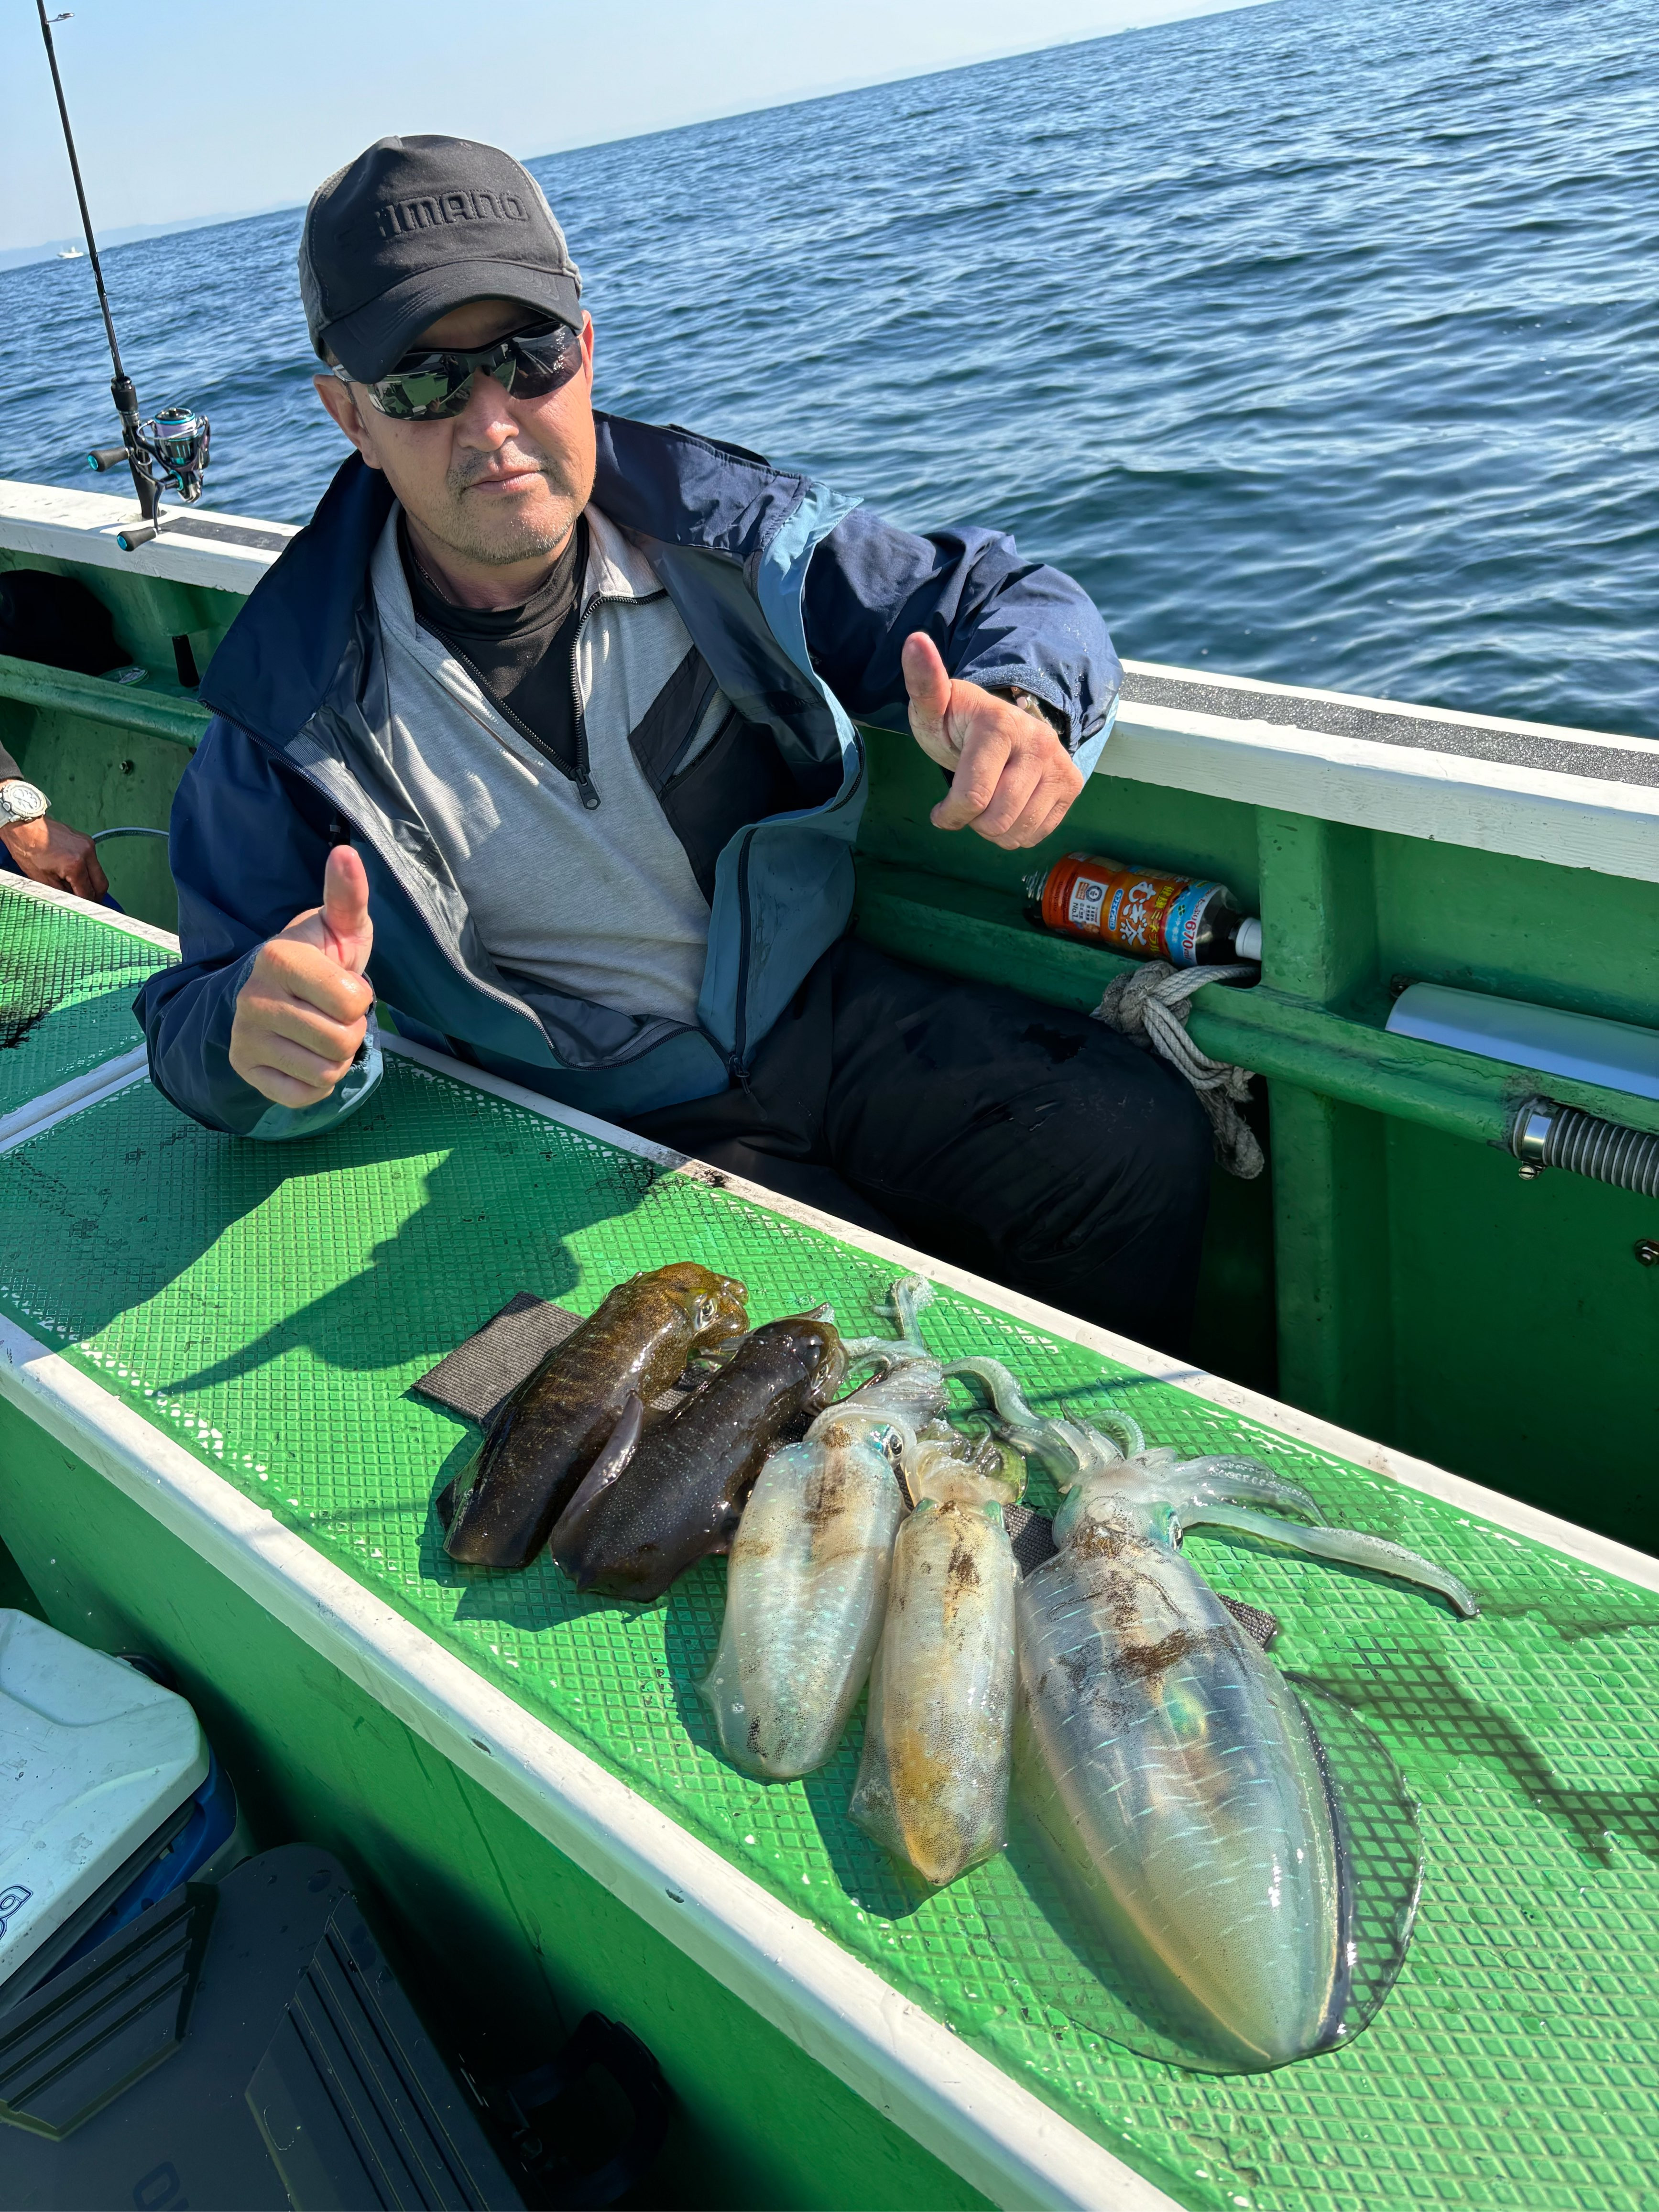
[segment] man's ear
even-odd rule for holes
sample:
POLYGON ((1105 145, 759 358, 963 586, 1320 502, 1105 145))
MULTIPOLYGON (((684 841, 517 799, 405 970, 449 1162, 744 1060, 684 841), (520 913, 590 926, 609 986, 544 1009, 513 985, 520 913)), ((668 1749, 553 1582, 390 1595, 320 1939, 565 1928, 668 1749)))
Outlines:
POLYGON ((372 447, 371 440, 351 389, 332 375, 316 375, 312 380, 322 404, 369 467, 379 469, 381 465, 372 447))

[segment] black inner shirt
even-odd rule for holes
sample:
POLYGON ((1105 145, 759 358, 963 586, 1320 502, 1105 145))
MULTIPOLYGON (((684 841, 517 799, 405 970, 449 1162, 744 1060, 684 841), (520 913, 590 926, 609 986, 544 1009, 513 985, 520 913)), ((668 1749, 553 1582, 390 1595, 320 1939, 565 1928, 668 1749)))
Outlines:
POLYGON ((588 527, 580 516, 546 580, 524 604, 509 609, 482 610, 458 605, 443 594, 418 564, 400 514, 397 538, 416 621, 440 641, 495 699, 514 726, 573 778, 586 781, 586 766, 576 713, 572 657, 580 615, 580 593, 586 561, 588 527))

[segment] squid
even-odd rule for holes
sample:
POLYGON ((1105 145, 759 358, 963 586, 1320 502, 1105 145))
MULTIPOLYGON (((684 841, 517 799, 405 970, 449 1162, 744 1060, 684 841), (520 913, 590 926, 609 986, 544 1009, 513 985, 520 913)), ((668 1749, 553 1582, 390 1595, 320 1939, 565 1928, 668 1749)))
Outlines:
POLYGON ((1016 1687, 1014 1605, 1018 1572, 1003 1514, 1024 1490, 1024 1471, 1016 1454, 990 1437, 973 1445, 943 1425, 918 1439, 911 1480, 916 1503, 896 1539, 885 1618, 872 1668, 863 1751, 849 1814, 872 1838, 936 1887, 949 1883, 1002 1850, 1006 1838, 1016 1687))
POLYGON ((803 1439, 771 1453, 750 1496, 731 1552, 721 1637, 710 1674, 698 1685, 726 1759, 744 1771, 767 1780, 791 1779, 813 1771, 831 1758, 867 1677, 885 1610, 894 1540, 908 1505, 902 1475, 916 1459, 918 1432, 942 1415, 946 1400, 942 1370, 917 1331, 915 1313, 933 1294, 922 1277, 907 1276, 890 1294, 902 1333, 898 1340, 852 1340, 846 1346, 852 1366, 876 1359, 885 1371, 817 1414, 803 1439))
POLYGON ((1177 1547, 1186 1530, 1202 1524, 1232 1528, 1315 1558, 1370 1569, 1438 1594, 1465 1620, 1480 1611, 1474 1595, 1452 1574, 1399 1545, 1361 1532, 1324 1527, 1313 1498, 1259 1462, 1233 1456, 1184 1459, 1174 1449, 1122 1451, 1097 1428, 1035 1415, 1006 1367, 972 1358, 946 1370, 978 1377, 991 1393, 1000 1435, 1047 1463, 1066 1494, 1054 1525, 1056 1553, 1021 1581, 1017 1605, 1021 1692, 1017 1790, 1063 1894, 1113 1960, 1139 2014, 1194 2065, 1217 2072, 1267 2069, 1331 2047, 1346 2034, 1354 1967, 1354 1861, 1340 1788, 1309 1708, 1177 1547), (1305 1515, 1310 1527, 1284 1520, 1284 1510, 1305 1515))

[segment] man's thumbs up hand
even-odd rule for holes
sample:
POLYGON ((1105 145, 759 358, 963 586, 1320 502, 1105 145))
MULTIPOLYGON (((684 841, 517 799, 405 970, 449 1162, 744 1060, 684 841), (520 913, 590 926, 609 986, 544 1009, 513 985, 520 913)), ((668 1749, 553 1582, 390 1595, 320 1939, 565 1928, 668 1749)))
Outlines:
POLYGON ((325 868, 322 904, 301 915, 262 947, 238 998, 228 1054, 232 1068, 250 1086, 276 1103, 299 1109, 328 1097, 349 1071, 362 1044, 374 994, 365 975, 373 939, 366 872, 354 848, 343 845, 332 849, 325 868))
MULTIPOLYGON (((320 921, 322 949, 349 972, 361 977, 366 969, 373 940, 373 929, 368 910, 368 885, 363 864, 353 848, 343 844, 332 849, 325 869, 322 906, 316 911, 320 921)), ((286 936, 301 925, 295 924, 286 936)))
POLYGON ((1018 850, 1035 845, 1058 830, 1084 781, 1059 735, 1047 720, 972 683, 949 676, 938 647, 927 632, 917 631, 906 640, 901 653, 912 732, 921 749, 953 775, 950 792, 930 811, 933 825, 946 831, 967 826, 1005 850, 1018 850))

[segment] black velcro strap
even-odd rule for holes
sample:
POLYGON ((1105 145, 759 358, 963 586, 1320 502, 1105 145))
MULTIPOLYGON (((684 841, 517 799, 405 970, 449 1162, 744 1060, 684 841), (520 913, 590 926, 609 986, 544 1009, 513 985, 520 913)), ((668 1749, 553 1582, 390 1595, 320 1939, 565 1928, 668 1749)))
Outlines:
POLYGON ((487 1428, 503 1403, 550 1352, 573 1333, 585 1316, 521 1291, 494 1316, 411 1386, 412 1390, 487 1428))

